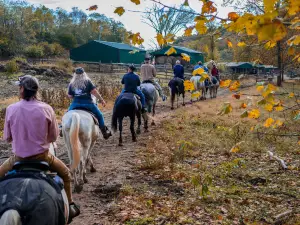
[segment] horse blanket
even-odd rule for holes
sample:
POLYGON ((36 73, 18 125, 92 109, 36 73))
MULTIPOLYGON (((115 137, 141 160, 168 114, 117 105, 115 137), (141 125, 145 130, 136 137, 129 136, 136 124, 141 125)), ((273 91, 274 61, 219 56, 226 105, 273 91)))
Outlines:
POLYGON ((64 208, 64 202, 61 194, 62 186, 61 187, 51 178, 42 173, 34 172, 21 172, 15 174, 9 175, 0 181, 0 218, 5 211, 12 209, 18 211, 21 217, 23 225, 41 225, 45 224, 50 225, 65 225, 64 208))

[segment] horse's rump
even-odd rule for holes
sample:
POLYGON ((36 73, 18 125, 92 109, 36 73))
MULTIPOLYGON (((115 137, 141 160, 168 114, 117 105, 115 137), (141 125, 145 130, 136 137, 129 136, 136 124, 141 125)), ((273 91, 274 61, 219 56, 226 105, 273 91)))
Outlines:
POLYGON ((137 98, 134 93, 124 92, 126 93, 122 93, 116 100, 113 112, 114 114, 116 113, 118 117, 120 115, 125 116, 129 116, 133 114, 131 113, 139 109, 137 98))
POLYGON ((51 178, 44 178, 38 173, 29 173, 18 173, 15 175, 11 175, 0 181, 0 197, 1 201, 0 208, 0 218, 5 211, 12 209, 18 211, 22 219, 22 223, 28 225, 44 224, 51 225, 65 225, 64 208, 64 201, 59 187, 50 181, 51 178))
POLYGON ((153 83, 145 83, 141 84, 140 88, 145 97, 146 101, 154 101, 156 90, 155 85, 154 87, 153 83))
POLYGON ((174 78, 170 81, 168 85, 170 88, 172 92, 172 93, 177 94, 184 94, 184 80, 183 80, 179 78, 176 77, 174 78))

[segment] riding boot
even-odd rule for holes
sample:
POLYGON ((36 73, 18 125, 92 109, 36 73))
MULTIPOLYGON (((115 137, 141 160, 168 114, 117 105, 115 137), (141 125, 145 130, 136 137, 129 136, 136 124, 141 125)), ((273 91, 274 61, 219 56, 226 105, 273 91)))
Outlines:
POLYGON ((106 140, 111 136, 113 135, 111 133, 106 126, 102 128, 100 128, 100 129, 105 140, 106 138, 106 140))
POLYGON ((69 215, 68 224, 70 224, 72 222, 73 218, 77 217, 80 213, 80 209, 79 206, 77 206, 73 201, 69 206, 69 215))

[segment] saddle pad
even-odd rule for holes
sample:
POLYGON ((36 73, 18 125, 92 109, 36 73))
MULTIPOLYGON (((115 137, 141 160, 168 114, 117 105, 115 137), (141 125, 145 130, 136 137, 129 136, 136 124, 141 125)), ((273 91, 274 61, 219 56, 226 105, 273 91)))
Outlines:
POLYGON ((79 107, 77 108, 72 109, 75 110, 81 110, 89 113, 92 117, 94 121, 95 125, 99 126, 99 122, 95 115, 95 114, 92 113, 92 112, 85 108, 79 107))

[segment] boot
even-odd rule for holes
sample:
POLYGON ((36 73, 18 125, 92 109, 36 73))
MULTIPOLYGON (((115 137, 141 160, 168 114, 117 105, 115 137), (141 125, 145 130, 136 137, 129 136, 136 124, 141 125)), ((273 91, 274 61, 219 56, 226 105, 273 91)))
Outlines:
POLYGON ((73 201, 69 206, 69 215, 68 224, 70 224, 72 222, 73 218, 77 217, 80 213, 80 209, 79 206, 77 206, 73 201))
POLYGON ((111 133, 106 126, 104 128, 100 128, 100 129, 105 140, 106 140, 111 136, 113 135, 111 133))

